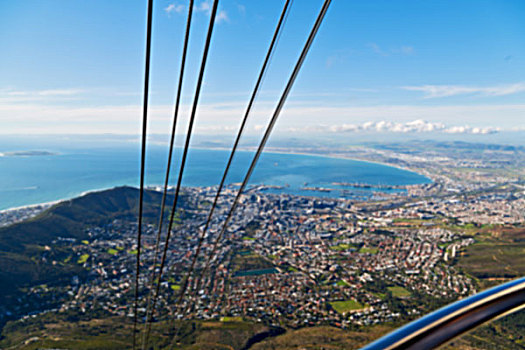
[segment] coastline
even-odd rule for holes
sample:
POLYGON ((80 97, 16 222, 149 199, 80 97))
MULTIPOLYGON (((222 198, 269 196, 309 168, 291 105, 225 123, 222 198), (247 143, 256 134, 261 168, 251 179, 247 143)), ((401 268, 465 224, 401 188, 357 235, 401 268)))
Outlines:
MULTIPOLYGON (((354 158, 346 157, 339 155, 323 155, 312 153, 292 151, 284 151, 272 150, 270 149, 264 153, 271 154, 298 155, 321 158, 336 159, 349 160, 372 164, 375 164, 390 167, 409 172, 422 176, 430 182, 435 181, 428 176, 429 175, 422 174, 409 168, 407 168, 391 164, 354 158)), ((69 200, 87 195, 87 194, 99 192, 121 186, 126 186, 125 182, 112 186, 92 189, 84 191, 62 198, 45 202, 41 202, 2 209, 0 209, 0 214, 1 214, 11 211, 23 210, 45 206, 49 207, 69 200)), ((229 151, 230 149, 223 147, 194 147, 194 149, 217 151, 229 151)), ((249 152, 253 152, 254 150, 248 148, 244 148, 239 151, 249 152)), ((150 184, 147 187, 157 187, 160 185, 150 184)), ((134 187, 136 186, 128 185, 134 187)))
POLYGON ((299 155, 314 156, 324 158, 351 160, 372 164, 383 165, 381 166, 386 166, 410 172, 427 178, 429 177, 412 169, 403 167, 398 165, 391 164, 382 162, 366 160, 357 158, 353 158, 341 156, 331 155, 322 155, 310 153, 296 152, 288 152, 272 151, 267 153, 284 154, 292 154, 299 155))
POLYGON ((23 205, 24 206, 13 207, 5 209, 0 209, 0 214, 9 213, 7 212, 22 210, 30 209, 45 206, 49 206, 49 207, 60 203, 70 199, 60 199, 58 200, 52 201, 33 204, 23 205))
POLYGON ((116 185, 110 187, 100 188, 84 191, 78 194, 59 199, 46 202, 43 202, 25 205, 14 207, 4 209, 0 209, 0 214, 6 213, 12 211, 24 210, 29 209, 45 206, 50 207, 70 200, 76 198, 82 197, 89 194, 94 193, 101 192, 107 190, 113 189, 120 186, 127 186, 125 185, 116 185))
MULTIPOLYGON (((435 181, 427 175, 419 172, 413 169, 393 164, 382 162, 362 159, 330 154, 331 155, 323 155, 319 154, 296 151, 288 151, 268 150, 263 153, 275 154, 296 155, 300 155, 316 157, 322 158, 350 160, 379 165, 386 166, 413 173, 424 177, 432 182, 435 181)), ((229 151, 229 148, 221 147, 212 147, 208 148, 204 147, 194 147, 194 149, 207 150, 212 150, 229 151)), ((256 149, 242 148, 238 151, 252 152, 256 149)))

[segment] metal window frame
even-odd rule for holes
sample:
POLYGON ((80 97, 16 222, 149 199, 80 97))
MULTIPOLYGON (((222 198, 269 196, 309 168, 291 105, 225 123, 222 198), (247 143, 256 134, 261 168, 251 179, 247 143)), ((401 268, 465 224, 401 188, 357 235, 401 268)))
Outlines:
POLYGON ((525 276, 515 280, 502 284, 461 300, 437 310, 394 331, 364 347, 363 350, 395 349, 432 349, 444 344, 456 337, 486 322, 525 308, 525 276))

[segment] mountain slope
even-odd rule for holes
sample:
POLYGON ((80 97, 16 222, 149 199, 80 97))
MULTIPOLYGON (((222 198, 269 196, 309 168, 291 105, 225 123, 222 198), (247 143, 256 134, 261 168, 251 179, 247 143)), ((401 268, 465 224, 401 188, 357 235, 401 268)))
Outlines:
MULTIPOLYGON (((83 273, 83 269, 76 263, 51 265, 39 263, 46 245, 50 245, 52 241, 60 237, 81 240, 87 238, 86 228, 95 225, 103 225, 117 219, 135 220, 137 216, 139 192, 136 188, 128 187, 118 187, 109 190, 94 192, 69 200, 60 203, 50 208, 35 218, 0 229, 0 295, 0 302, 2 297, 12 295, 19 287, 52 282, 57 283, 74 275, 83 273)), ((146 222, 155 222, 159 213, 162 194, 154 191, 145 191, 144 200, 144 216, 146 222)), ((53 249, 54 260, 60 260, 61 249, 53 249)), ((181 208, 185 205, 185 197, 181 196, 181 208)), ((172 196, 168 196, 167 204, 172 201, 172 196)))

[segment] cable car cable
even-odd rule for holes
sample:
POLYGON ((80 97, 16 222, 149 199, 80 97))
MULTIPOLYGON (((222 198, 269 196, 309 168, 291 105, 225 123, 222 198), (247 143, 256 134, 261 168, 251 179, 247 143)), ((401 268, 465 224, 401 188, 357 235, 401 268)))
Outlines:
POLYGON ((268 50, 247 107, 235 140, 226 166, 212 205, 208 215, 207 220, 201 234, 190 268, 185 276, 184 281, 177 303, 180 303, 187 289, 189 281, 194 269, 197 260, 201 250, 204 239, 208 229, 227 176, 244 129, 260 87, 264 78, 266 71, 268 65, 274 52, 274 48, 279 39, 281 33, 281 29, 287 18, 289 6, 294 0, 286 0, 268 50))
POLYGON ((303 63, 331 2, 331 0, 325 0, 323 5, 298 60, 284 90, 272 117, 266 129, 263 137, 253 158, 249 168, 225 220, 222 228, 214 243, 212 250, 208 257, 204 267, 197 281, 197 288, 198 290, 203 277, 209 268, 210 263, 216 252, 218 244, 222 238, 237 206, 240 198, 251 176, 263 149, 264 148, 276 122, 303 63))
POLYGON ((212 7, 207 35, 202 59, 198 78, 193 102, 183 153, 173 204, 167 231, 165 241, 161 263, 157 280, 155 292, 152 304, 152 310, 151 314, 154 314, 155 308, 159 293, 163 270, 165 265, 170 236, 177 207, 178 199, 180 192, 181 185, 190 142, 201 88, 212 36, 219 0, 214 0, 212 7))
POLYGON ((166 200, 173 152, 176 129, 182 89, 186 60, 193 9, 194 4, 194 0, 190 0, 188 6, 188 12, 183 47, 177 91, 176 95, 172 126, 170 142, 163 193, 159 218, 158 229, 155 245, 153 268, 151 276, 150 288, 150 292, 148 296, 145 326, 145 330, 143 338, 143 350, 148 342, 151 327, 151 318, 152 314, 150 308, 153 288, 155 280, 157 262, 158 260, 159 246, 161 238, 166 200))
POLYGON ((144 92, 143 108, 142 131, 141 159, 140 174, 139 208, 138 219, 137 248, 136 271, 135 282, 134 305, 133 346, 134 350, 136 346, 136 340, 138 313, 138 299, 139 287, 140 265, 141 240, 142 232, 143 206, 144 189, 145 167, 146 146, 147 128, 148 99, 149 89, 149 77, 150 67, 151 47, 152 25, 153 0, 148 0, 147 19, 146 51, 145 58, 144 92))

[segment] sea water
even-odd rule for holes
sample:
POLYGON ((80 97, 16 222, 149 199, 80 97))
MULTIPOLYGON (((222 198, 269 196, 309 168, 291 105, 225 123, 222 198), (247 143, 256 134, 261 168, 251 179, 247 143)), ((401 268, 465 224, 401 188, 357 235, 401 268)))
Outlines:
MULTIPOLYGON (((137 186, 139 179, 140 157, 137 145, 115 147, 76 149, 63 149, 52 155, 16 156, 0 156, 0 210, 5 209, 75 197, 87 191, 123 185, 137 186)), ((328 192, 307 191, 304 187, 342 188, 332 183, 337 182, 394 185, 421 184, 431 182, 428 178, 419 174, 398 168, 370 162, 299 154, 263 153, 252 176, 250 184, 285 186, 279 190, 271 190, 275 193, 282 192, 296 195, 346 197, 364 197, 372 195, 374 191, 400 191, 380 189, 357 189, 352 193, 343 193, 339 190, 328 192)), ((211 186, 219 183, 229 155, 229 150, 190 149, 182 182, 184 186, 211 186)), ((166 147, 152 145, 148 149, 146 179, 147 185, 162 185, 164 181, 167 156, 166 147)), ((236 155, 227 180, 228 184, 241 182, 253 156, 252 152, 240 151, 236 155)), ((181 149, 176 149, 171 174, 170 185, 175 184, 178 176, 181 153, 181 149)))

